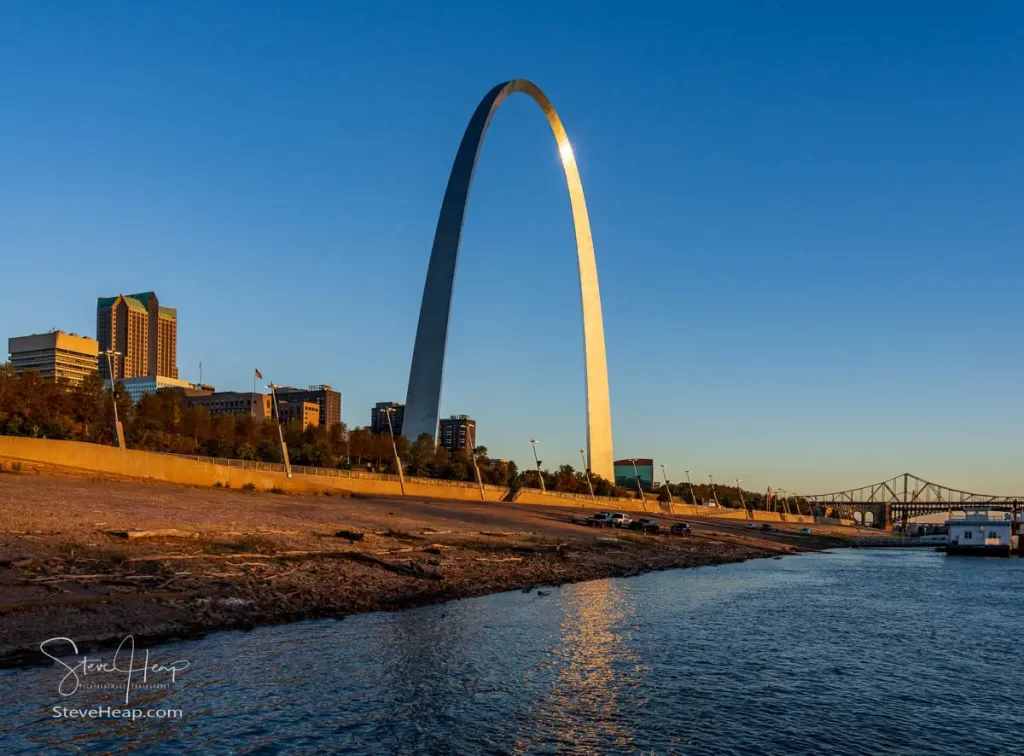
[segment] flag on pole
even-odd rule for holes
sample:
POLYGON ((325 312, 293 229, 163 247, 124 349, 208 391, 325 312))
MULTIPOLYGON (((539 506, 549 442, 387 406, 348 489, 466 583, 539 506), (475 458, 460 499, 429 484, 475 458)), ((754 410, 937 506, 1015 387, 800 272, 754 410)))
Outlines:
POLYGON ((258 369, 254 369, 254 377, 261 380, 264 378, 258 369))

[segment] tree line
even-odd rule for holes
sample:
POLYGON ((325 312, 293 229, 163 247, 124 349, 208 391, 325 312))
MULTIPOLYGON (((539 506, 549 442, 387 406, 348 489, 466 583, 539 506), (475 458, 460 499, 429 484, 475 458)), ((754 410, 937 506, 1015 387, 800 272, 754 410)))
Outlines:
MULTIPOLYGON (((192 405, 174 388, 145 395, 134 405, 121 382, 106 390, 97 374, 88 375, 81 384, 43 379, 39 373, 28 371, 19 377, 9 364, 0 365, 0 435, 71 440, 113 445, 114 403, 125 430, 127 447, 138 450, 281 463, 276 421, 245 415, 211 415, 204 406, 192 405)), ((292 464, 394 473, 394 455, 390 434, 376 434, 366 427, 347 428, 342 422, 328 427, 286 426, 283 430, 292 464)), ((395 447, 406 475, 468 482, 476 480, 473 455, 469 449, 449 450, 436 444, 428 433, 411 442, 403 436, 395 436, 395 447)), ((727 486, 684 482, 669 482, 672 498, 683 503, 714 501, 715 495, 723 507, 766 509, 766 495, 727 486)), ((540 488, 540 478, 537 469, 519 470, 514 461, 490 458, 486 446, 476 447, 476 468, 485 485, 540 488)), ((586 473, 566 464, 553 471, 541 470, 546 490, 582 494, 590 494, 586 473)), ((596 496, 637 497, 636 487, 622 487, 591 472, 590 483, 596 496)), ((664 484, 644 485, 644 494, 667 502, 669 495, 664 484)))
MULTIPOLYGON (((0 365, 0 434, 114 445, 114 404, 125 432, 128 448, 146 451, 281 463, 277 423, 272 419, 258 419, 252 415, 210 414, 205 407, 190 404, 179 391, 169 388, 142 397, 135 405, 120 381, 107 390, 97 374, 88 375, 80 384, 43 379, 39 373, 30 371, 18 376, 9 364, 0 365)), ((366 427, 347 428, 342 422, 328 428, 287 425, 283 431, 292 464, 394 473, 394 453, 390 434, 376 434, 366 427)), ((535 470, 523 475, 513 460, 491 459, 485 446, 476 447, 475 461, 469 449, 450 450, 436 445, 428 433, 411 442, 403 436, 395 437, 395 447, 406 475, 475 482, 477 472, 485 484, 513 487, 540 485, 535 470)), ((585 475, 566 464, 554 472, 542 471, 548 490, 588 493, 585 475)), ((630 496, 629 492, 593 474, 594 494, 630 496)))

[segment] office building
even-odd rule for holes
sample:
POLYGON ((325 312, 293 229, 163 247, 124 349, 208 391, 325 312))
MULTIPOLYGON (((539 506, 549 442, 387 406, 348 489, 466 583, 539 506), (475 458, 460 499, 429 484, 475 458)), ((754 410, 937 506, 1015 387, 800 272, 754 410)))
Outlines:
POLYGON ((341 402, 341 394, 328 385, 314 385, 304 389, 289 387, 276 387, 276 393, 278 400, 303 402, 301 401, 314 402, 319 406, 319 425, 329 428, 333 425, 341 422, 342 407, 341 402))
POLYGON ((37 371, 46 379, 66 380, 79 385, 86 376, 97 372, 98 342, 89 338, 56 330, 48 333, 9 338, 10 363, 19 376, 26 371, 37 371))
POLYGON ((271 403, 271 397, 265 394, 249 392, 227 392, 205 393, 190 395, 186 391, 186 400, 190 405, 205 407, 211 416, 226 414, 237 415, 250 415, 259 420, 272 418, 271 403))
POLYGON ((319 405, 314 402, 293 400, 287 401, 278 399, 278 408, 281 425, 297 425, 301 429, 319 426, 320 410, 319 405))
MULTIPOLYGON (((97 339, 100 351, 112 350, 121 353, 110 360, 115 380, 145 376, 178 378, 177 357, 177 309, 160 306, 155 292, 142 293, 97 299, 97 339)), ((109 379, 108 360, 102 356, 99 360, 99 371, 102 378, 109 379)))
MULTIPOLYGON (((372 432, 382 434, 389 432, 388 419, 384 410, 388 409, 392 410, 391 415, 391 422, 394 434, 396 437, 402 434, 405 405, 395 402, 379 402, 371 410, 371 423, 370 427, 372 432)), ((416 439, 410 439, 412 442, 416 439)))
MULTIPOLYGON (((119 379, 132 400, 136 404, 144 395, 153 394, 164 388, 193 389, 195 385, 185 380, 163 376, 138 376, 140 377, 119 379)), ((110 380, 104 380, 104 387, 109 388, 110 380)))
POLYGON ((453 450, 463 448, 473 449, 476 445, 476 421, 465 415, 453 415, 448 418, 439 421, 438 445, 453 450))
POLYGON ((613 461, 615 485, 624 487, 635 488, 638 473, 642 486, 652 487, 654 483, 654 463, 652 458, 635 458, 635 468, 633 459, 625 459, 613 461))

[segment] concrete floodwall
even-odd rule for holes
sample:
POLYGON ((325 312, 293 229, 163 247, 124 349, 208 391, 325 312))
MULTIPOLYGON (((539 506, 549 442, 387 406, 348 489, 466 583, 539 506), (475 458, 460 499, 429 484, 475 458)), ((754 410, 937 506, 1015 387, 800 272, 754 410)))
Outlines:
POLYGON ((721 509, 673 503, 670 510, 669 504, 660 502, 653 498, 648 499, 645 506, 637 499, 603 497, 597 496, 592 499, 588 494, 581 494, 545 491, 533 488, 520 488, 511 501, 526 504, 558 506, 573 506, 593 510, 638 512, 664 516, 701 517, 769 522, 814 523, 816 518, 808 515, 788 514, 755 510, 749 514, 741 509, 721 509))
POLYGON ((646 506, 637 499, 633 499, 606 497, 591 497, 587 495, 559 492, 544 491, 532 488, 520 488, 513 497, 512 501, 525 504, 557 506, 574 506, 591 509, 659 513, 663 513, 661 505, 658 501, 647 501, 646 506))
MULTIPOLYGON (((240 488, 250 483, 260 490, 278 489, 298 493, 318 493, 326 490, 362 493, 370 495, 402 495, 398 476, 294 466, 292 479, 285 475, 283 465, 181 456, 132 450, 81 442, 0 436, 0 457, 62 466, 130 477, 201 486, 228 485, 232 488, 240 488)), ((408 496, 476 501, 482 500, 477 484, 406 477, 405 491, 408 496)), ((485 501, 502 501, 509 493, 509 488, 484 485, 485 501)))

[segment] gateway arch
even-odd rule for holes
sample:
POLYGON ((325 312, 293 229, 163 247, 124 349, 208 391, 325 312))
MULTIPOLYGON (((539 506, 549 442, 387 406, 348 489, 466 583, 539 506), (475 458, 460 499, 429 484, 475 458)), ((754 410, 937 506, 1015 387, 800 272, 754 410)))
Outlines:
POLYGON ((480 102, 463 135, 446 188, 433 243, 421 306, 411 366, 402 431, 412 441, 426 432, 436 439, 447 336, 455 273, 468 197, 478 154, 491 118, 505 98, 517 91, 529 95, 544 111, 559 149, 570 197, 576 238, 584 333, 588 460, 592 472, 614 481, 611 421, 605 342, 596 263, 588 215, 582 186, 572 149, 559 116, 544 93, 531 81, 519 79, 496 85, 480 102))

